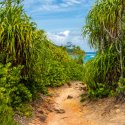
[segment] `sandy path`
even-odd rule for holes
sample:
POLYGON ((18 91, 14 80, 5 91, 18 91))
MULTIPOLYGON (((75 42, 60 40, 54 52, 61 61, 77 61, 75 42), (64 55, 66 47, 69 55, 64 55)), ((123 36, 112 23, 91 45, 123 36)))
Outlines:
POLYGON ((45 103, 44 107, 49 107, 44 109, 43 106, 41 107, 44 103, 42 101, 39 105, 38 103, 38 107, 36 110, 40 109, 39 110, 40 112, 46 109, 50 112, 47 113, 47 118, 44 122, 40 120, 40 119, 45 117, 42 117, 40 116, 43 114, 36 114, 41 117, 37 118, 33 119, 29 124, 22 124, 25 125, 125 125, 125 103, 121 104, 117 104, 114 102, 114 98, 110 98, 100 99, 97 101, 91 101, 89 104, 88 102, 85 106, 84 104, 80 102, 80 95, 84 93, 83 86, 80 82, 73 82, 72 81, 71 86, 65 85, 61 87, 57 88, 50 88, 50 90, 49 90, 52 96, 53 97, 49 97, 50 101, 51 99, 53 103, 47 104, 49 103, 45 103))
POLYGON ((87 120, 84 119, 84 116, 86 111, 81 110, 83 109, 82 103, 80 101, 80 95, 84 92, 79 89, 83 86, 83 85, 78 82, 74 82, 71 87, 63 87, 59 88, 56 92, 53 93, 56 93, 58 95, 55 99, 55 103, 54 106, 55 110, 63 110, 66 112, 64 113, 58 113, 55 111, 51 113, 49 113, 46 123, 42 125, 94 125, 94 122, 87 120), (68 96, 72 96, 68 98, 67 98, 68 96))

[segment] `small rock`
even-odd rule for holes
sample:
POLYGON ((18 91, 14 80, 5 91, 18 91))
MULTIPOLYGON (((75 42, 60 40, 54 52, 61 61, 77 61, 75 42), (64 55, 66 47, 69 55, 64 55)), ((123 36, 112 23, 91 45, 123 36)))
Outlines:
POLYGON ((36 114, 37 117, 41 117, 43 115, 39 113, 36 114))
POLYGON ((65 113, 65 110, 63 109, 55 109, 57 108, 53 109, 57 112, 55 113, 60 113, 61 114, 65 113))
POLYGON ((119 113, 120 111, 120 109, 116 109, 116 111, 114 112, 119 113))
POLYGON ((86 91, 87 90, 87 86, 86 85, 82 85, 84 86, 80 87, 80 90, 86 91))
POLYGON ((72 99, 73 97, 74 96, 68 95, 67 99, 72 99))
POLYGON ((69 81, 67 84, 70 88, 71 84, 69 81))
POLYGON ((37 110, 40 114, 44 114, 45 111, 42 110, 44 109, 38 108, 37 110))
POLYGON ((35 124, 37 122, 34 120, 33 119, 32 124, 35 124))
POLYGON ((78 83, 83 85, 85 83, 82 82, 78 83))
POLYGON ((87 100, 83 102, 82 105, 85 106, 91 101, 89 100, 87 100))
POLYGON ((62 117, 64 118, 60 118, 62 119, 69 118, 67 117, 62 117))
POLYGON ((51 93, 47 96, 52 97, 55 95, 52 93, 51 93))
POLYGON ((54 111, 50 108, 46 110, 50 111, 48 112, 52 112, 54 111))
POLYGON ((118 105, 113 106, 116 108, 117 108, 120 106, 118 105))
POLYGON ((46 115, 41 115, 43 116, 39 117, 39 120, 43 122, 46 122, 44 121, 48 118, 47 117, 46 115))

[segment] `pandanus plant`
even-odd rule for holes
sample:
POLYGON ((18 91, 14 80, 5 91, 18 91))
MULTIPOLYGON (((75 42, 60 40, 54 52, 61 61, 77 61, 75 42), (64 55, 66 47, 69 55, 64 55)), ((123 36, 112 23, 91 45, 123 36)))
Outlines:
POLYGON ((122 79, 124 77, 123 74, 124 67, 123 62, 123 52, 124 36, 124 23, 125 7, 125 1, 123 0, 97 0, 96 4, 95 5, 91 11, 89 13, 87 17, 86 26, 84 27, 84 31, 83 31, 86 36, 86 33, 89 37, 89 42, 91 46, 97 48, 100 52, 104 52, 106 50, 111 46, 115 46, 115 50, 119 56, 120 68, 121 73, 120 74, 122 79))
POLYGON ((30 22, 30 18, 26 15, 23 9, 23 5, 21 5, 21 1, 19 0, 4 0, 1 2, 0 9, 0 54, 3 54, 4 56, 3 63, 8 63, 6 62, 11 61, 13 65, 17 65, 19 64, 24 65, 28 64, 29 58, 31 54, 31 51, 30 51, 33 46, 33 36, 35 27, 33 23, 30 22))

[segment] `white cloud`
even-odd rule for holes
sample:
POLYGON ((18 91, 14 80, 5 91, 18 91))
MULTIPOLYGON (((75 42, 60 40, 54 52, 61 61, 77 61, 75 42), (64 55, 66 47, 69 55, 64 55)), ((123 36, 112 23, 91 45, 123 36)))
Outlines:
POLYGON ((83 0, 63 0, 65 4, 66 3, 70 5, 77 4, 81 4, 79 3, 83 2, 83 0))
POLYGON ((89 41, 87 39, 83 39, 83 38, 80 32, 74 31, 65 30, 65 31, 57 33, 48 33, 48 36, 50 40, 52 40, 53 43, 60 46, 61 45, 66 45, 68 41, 69 42, 70 42, 74 45, 80 46, 83 50, 88 51, 94 51, 94 49, 90 49, 87 41, 89 41))
POLYGON ((53 41, 56 45, 65 45, 66 44, 69 37, 70 31, 69 30, 65 30, 65 31, 57 33, 48 33, 48 35, 49 39, 53 41))
POLYGON ((63 32, 61 32, 58 34, 59 36, 68 37, 70 32, 71 31, 67 30, 63 32))

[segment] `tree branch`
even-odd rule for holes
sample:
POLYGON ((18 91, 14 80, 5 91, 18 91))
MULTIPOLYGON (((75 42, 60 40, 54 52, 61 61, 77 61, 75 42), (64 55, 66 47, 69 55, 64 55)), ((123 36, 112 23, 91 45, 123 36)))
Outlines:
POLYGON ((121 52, 118 48, 118 44, 116 40, 116 45, 115 43, 116 49, 120 55, 121 52))
POLYGON ((103 22, 104 31, 105 30, 107 32, 112 39, 118 40, 118 36, 117 38, 113 36, 111 32, 107 30, 107 29, 104 24, 103 22))

